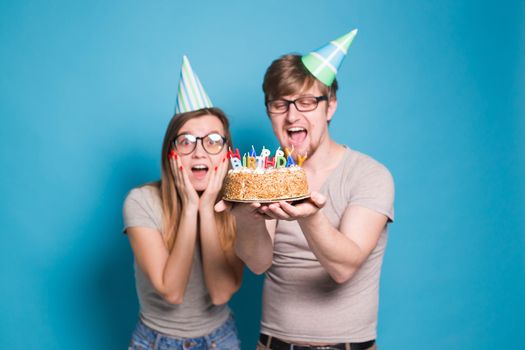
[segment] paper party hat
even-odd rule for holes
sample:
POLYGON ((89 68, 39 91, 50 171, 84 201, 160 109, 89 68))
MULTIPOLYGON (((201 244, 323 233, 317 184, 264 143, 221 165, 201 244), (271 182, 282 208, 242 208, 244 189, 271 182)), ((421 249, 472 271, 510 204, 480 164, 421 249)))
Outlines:
POLYGON ((310 72, 313 75, 325 85, 330 86, 334 80, 338 69, 347 52, 348 49, 354 38, 357 33, 357 29, 355 29, 350 32, 332 41, 328 44, 306 55, 302 56, 302 62, 310 72))
POLYGON ((187 56, 184 55, 182 64, 176 104, 176 114, 198 110, 204 108, 209 108, 213 106, 200 81, 197 76, 193 71, 187 56))

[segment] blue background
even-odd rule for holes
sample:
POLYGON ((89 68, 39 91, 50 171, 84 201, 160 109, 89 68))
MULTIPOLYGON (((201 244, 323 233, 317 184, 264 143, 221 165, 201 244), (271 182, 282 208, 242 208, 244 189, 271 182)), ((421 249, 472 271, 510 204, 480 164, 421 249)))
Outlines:
MULTIPOLYGON (((128 189, 159 177, 160 142, 173 111, 182 55, 187 54, 213 102, 230 114, 235 145, 244 150, 253 145, 276 146, 264 109, 261 83, 265 68, 279 55, 290 52, 306 53, 356 27, 360 30, 339 73, 339 107, 330 129, 334 138, 383 162, 393 172, 396 183, 396 214, 383 267, 379 321, 379 346, 384 349, 421 349, 525 348, 522 330, 525 323, 525 187, 523 183, 525 172, 525 2, 521 1, 275 1, 1 1, 0 6, 0 167, 0 218, 3 225, 0 249, 0 347, 19 349, 125 349, 138 313, 132 267, 132 254, 122 229, 121 206, 128 189)), ((244 285, 231 302, 245 348, 252 349, 258 332, 261 278, 246 272, 244 285)))

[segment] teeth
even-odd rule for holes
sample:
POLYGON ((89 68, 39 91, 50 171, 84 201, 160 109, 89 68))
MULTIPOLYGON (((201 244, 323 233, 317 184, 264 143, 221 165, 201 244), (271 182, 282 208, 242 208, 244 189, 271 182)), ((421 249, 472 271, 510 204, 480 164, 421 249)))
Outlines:
POLYGON ((196 165, 192 167, 192 169, 199 170, 207 170, 208 168, 207 166, 203 165, 196 165))
POLYGON ((305 129, 301 127, 292 127, 294 128, 290 128, 286 131, 291 132, 296 132, 305 131, 305 129))

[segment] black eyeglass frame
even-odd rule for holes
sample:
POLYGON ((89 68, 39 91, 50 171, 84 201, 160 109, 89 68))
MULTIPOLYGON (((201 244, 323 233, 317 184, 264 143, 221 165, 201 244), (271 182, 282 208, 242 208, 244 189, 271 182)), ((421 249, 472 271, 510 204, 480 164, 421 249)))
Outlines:
POLYGON ((326 95, 323 95, 319 96, 303 96, 299 97, 294 100, 280 99, 267 100, 265 103, 267 112, 270 114, 278 115, 283 114, 289 111, 290 105, 290 104, 294 104, 295 108, 300 112, 309 112, 315 110, 318 106, 320 101, 328 101, 329 97, 326 95), (315 106, 311 109, 302 109, 297 106, 296 102, 301 99, 305 99, 303 98, 313 98, 317 101, 316 102, 315 106), (270 103, 277 101, 283 101, 287 103, 286 108, 286 110, 282 112, 271 112, 269 108, 270 103))
POLYGON ((183 133, 176 136, 175 137, 171 142, 172 146, 178 153, 182 155, 186 155, 190 154, 195 151, 198 142, 200 139, 202 148, 210 155, 214 155, 218 154, 223 150, 227 143, 227 138, 216 132, 212 132, 204 136, 200 137, 195 136, 189 133, 183 133), (222 146, 219 151, 218 151, 214 153, 211 152, 207 149, 203 140, 210 136, 211 135, 219 135, 223 142, 222 146), (182 136, 190 136, 194 138, 195 140, 193 143, 193 147, 190 152, 183 153, 178 150, 177 145, 177 139, 182 136))

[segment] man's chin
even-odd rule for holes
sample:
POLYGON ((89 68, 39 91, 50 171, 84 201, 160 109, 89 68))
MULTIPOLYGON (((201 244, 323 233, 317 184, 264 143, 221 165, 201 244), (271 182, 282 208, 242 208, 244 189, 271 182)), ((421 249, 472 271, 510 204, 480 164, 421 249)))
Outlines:
POLYGON ((291 142, 291 140, 290 139, 286 139, 284 142, 281 142, 282 145, 287 148, 291 150, 292 148, 295 150, 302 148, 304 143, 302 142, 291 142))
POLYGON ((289 149, 293 149, 293 155, 295 156, 300 155, 304 155, 306 152, 307 154, 308 146, 304 143, 298 143, 296 144, 290 143, 289 149))

